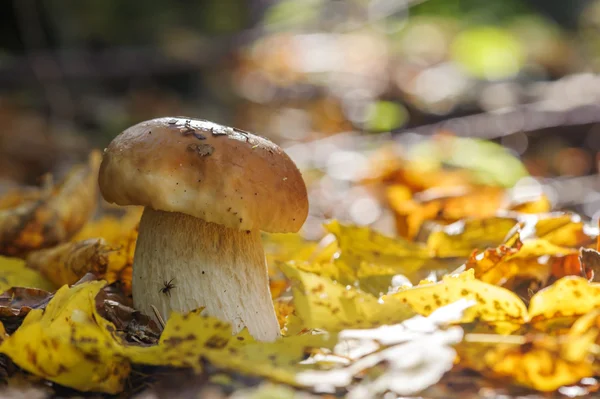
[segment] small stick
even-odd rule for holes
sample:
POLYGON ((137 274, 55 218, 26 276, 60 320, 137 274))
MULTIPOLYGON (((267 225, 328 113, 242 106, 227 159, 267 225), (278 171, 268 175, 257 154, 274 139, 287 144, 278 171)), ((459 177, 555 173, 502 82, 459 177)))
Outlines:
POLYGON ((160 325, 161 329, 161 331, 164 330, 165 326, 165 323, 158 310, 154 305, 150 305, 160 325))

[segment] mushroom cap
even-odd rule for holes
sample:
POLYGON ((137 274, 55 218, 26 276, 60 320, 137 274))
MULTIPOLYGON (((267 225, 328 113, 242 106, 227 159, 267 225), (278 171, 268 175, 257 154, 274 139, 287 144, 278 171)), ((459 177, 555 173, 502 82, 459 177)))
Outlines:
POLYGON ((99 173, 100 190, 106 201, 120 205, 141 205, 158 210, 183 213, 233 229, 246 230, 262 230, 270 232, 296 232, 301 228, 308 214, 307 190, 301 174, 294 163, 281 148, 265 138, 237 129, 220 125, 206 120, 178 117, 165 117, 142 122, 127 129, 115 138, 105 150, 99 173))

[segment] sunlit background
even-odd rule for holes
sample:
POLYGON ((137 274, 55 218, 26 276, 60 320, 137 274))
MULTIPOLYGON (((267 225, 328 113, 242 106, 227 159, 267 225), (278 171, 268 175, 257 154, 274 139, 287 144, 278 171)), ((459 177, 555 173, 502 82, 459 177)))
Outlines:
POLYGON ((597 220, 600 209, 600 184, 597 161, 600 148, 600 15, 600 0, 208 0, 192 2, 162 0, 143 2, 110 0, 60 1, 15 0, 0 2, 0 192, 18 184, 37 185, 45 172, 60 175, 75 162, 83 160, 91 148, 102 148, 121 130, 144 119, 167 115, 193 116, 239 127, 268 137, 286 149, 303 171, 310 189, 311 211, 303 232, 309 238, 320 238, 322 219, 338 218, 392 233, 396 227, 393 215, 381 198, 403 194, 396 191, 384 194, 369 181, 398 181, 398 175, 385 175, 386 168, 402 169, 403 162, 412 165, 401 177, 415 192, 443 186, 446 178, 455 183, 455 169, 468 168, 479 184, 515 185, 514 197, 544 192, 556 207, 572 209, 597 220), (432 169, 444 171, 437 185, 405 177, 409 173, 425 178, 432 169), (471 138, 489 139, 509 150, 507 154, 471 138), (449 146, 444 137, 463 137, 449 146))

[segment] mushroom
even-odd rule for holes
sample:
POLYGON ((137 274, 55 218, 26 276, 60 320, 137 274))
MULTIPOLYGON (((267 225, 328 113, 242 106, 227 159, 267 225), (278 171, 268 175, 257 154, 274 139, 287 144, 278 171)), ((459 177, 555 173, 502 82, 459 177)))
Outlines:
POLYGON ((308 205, 306 186, 295 164, 280 147, 266 139, 250 133, 204 120, 185 118, 160 118, 139 123, 125 130, 113 140, 105 151, 99 174, 99 183, 102 195, 111 204, 144 206, 133 264, 132 291, 134 307, 151 316, 153 304, 166 321, 171 310, 184 313, 204 307, 203 313, 216 317, 231 324, 234 335, 245 326, 254 338, 261 341, 273 341, 281 335, 270 293, 268 273, 260 231, 285 233, 298 231, 307 217, 308 205))

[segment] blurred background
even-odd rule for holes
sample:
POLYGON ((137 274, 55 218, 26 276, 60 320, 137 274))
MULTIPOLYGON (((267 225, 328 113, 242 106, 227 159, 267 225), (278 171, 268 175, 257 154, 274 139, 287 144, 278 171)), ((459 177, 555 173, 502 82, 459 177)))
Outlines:
POLYGON ((597 219, 600 208, 600 186, 597 161, 600 148, 600 34, 600 0, 203 0, 199 1, 17 0, 0 2, 0 193, 18 185, 37 185, 45 172, 61 175, 74 163, 84 160, 91 149, 104 147, 118 132, 142 120, 173 114, 203 118, 262 134, 284 147, 305 173, 311 197, 311 214, 303 231, 307 237, 318 238, 322 219, 335 217, 388 232, 394 230, 394 217, 384 204, 381 191, 369 185, 374 181, 405 181, 412 195, 455 180, 455 169, 470 169, 471 184, 521 188, 524 193, 545 192, 555 207, 575 210, 588 218, 597 219), (438 174, 426 181, 409 180, 402 164, 434 164, 438 174), (493 147, 474 139, 487 139, 499 145, 493 147), (444 137, 464 137, 449 145, 444 137))

